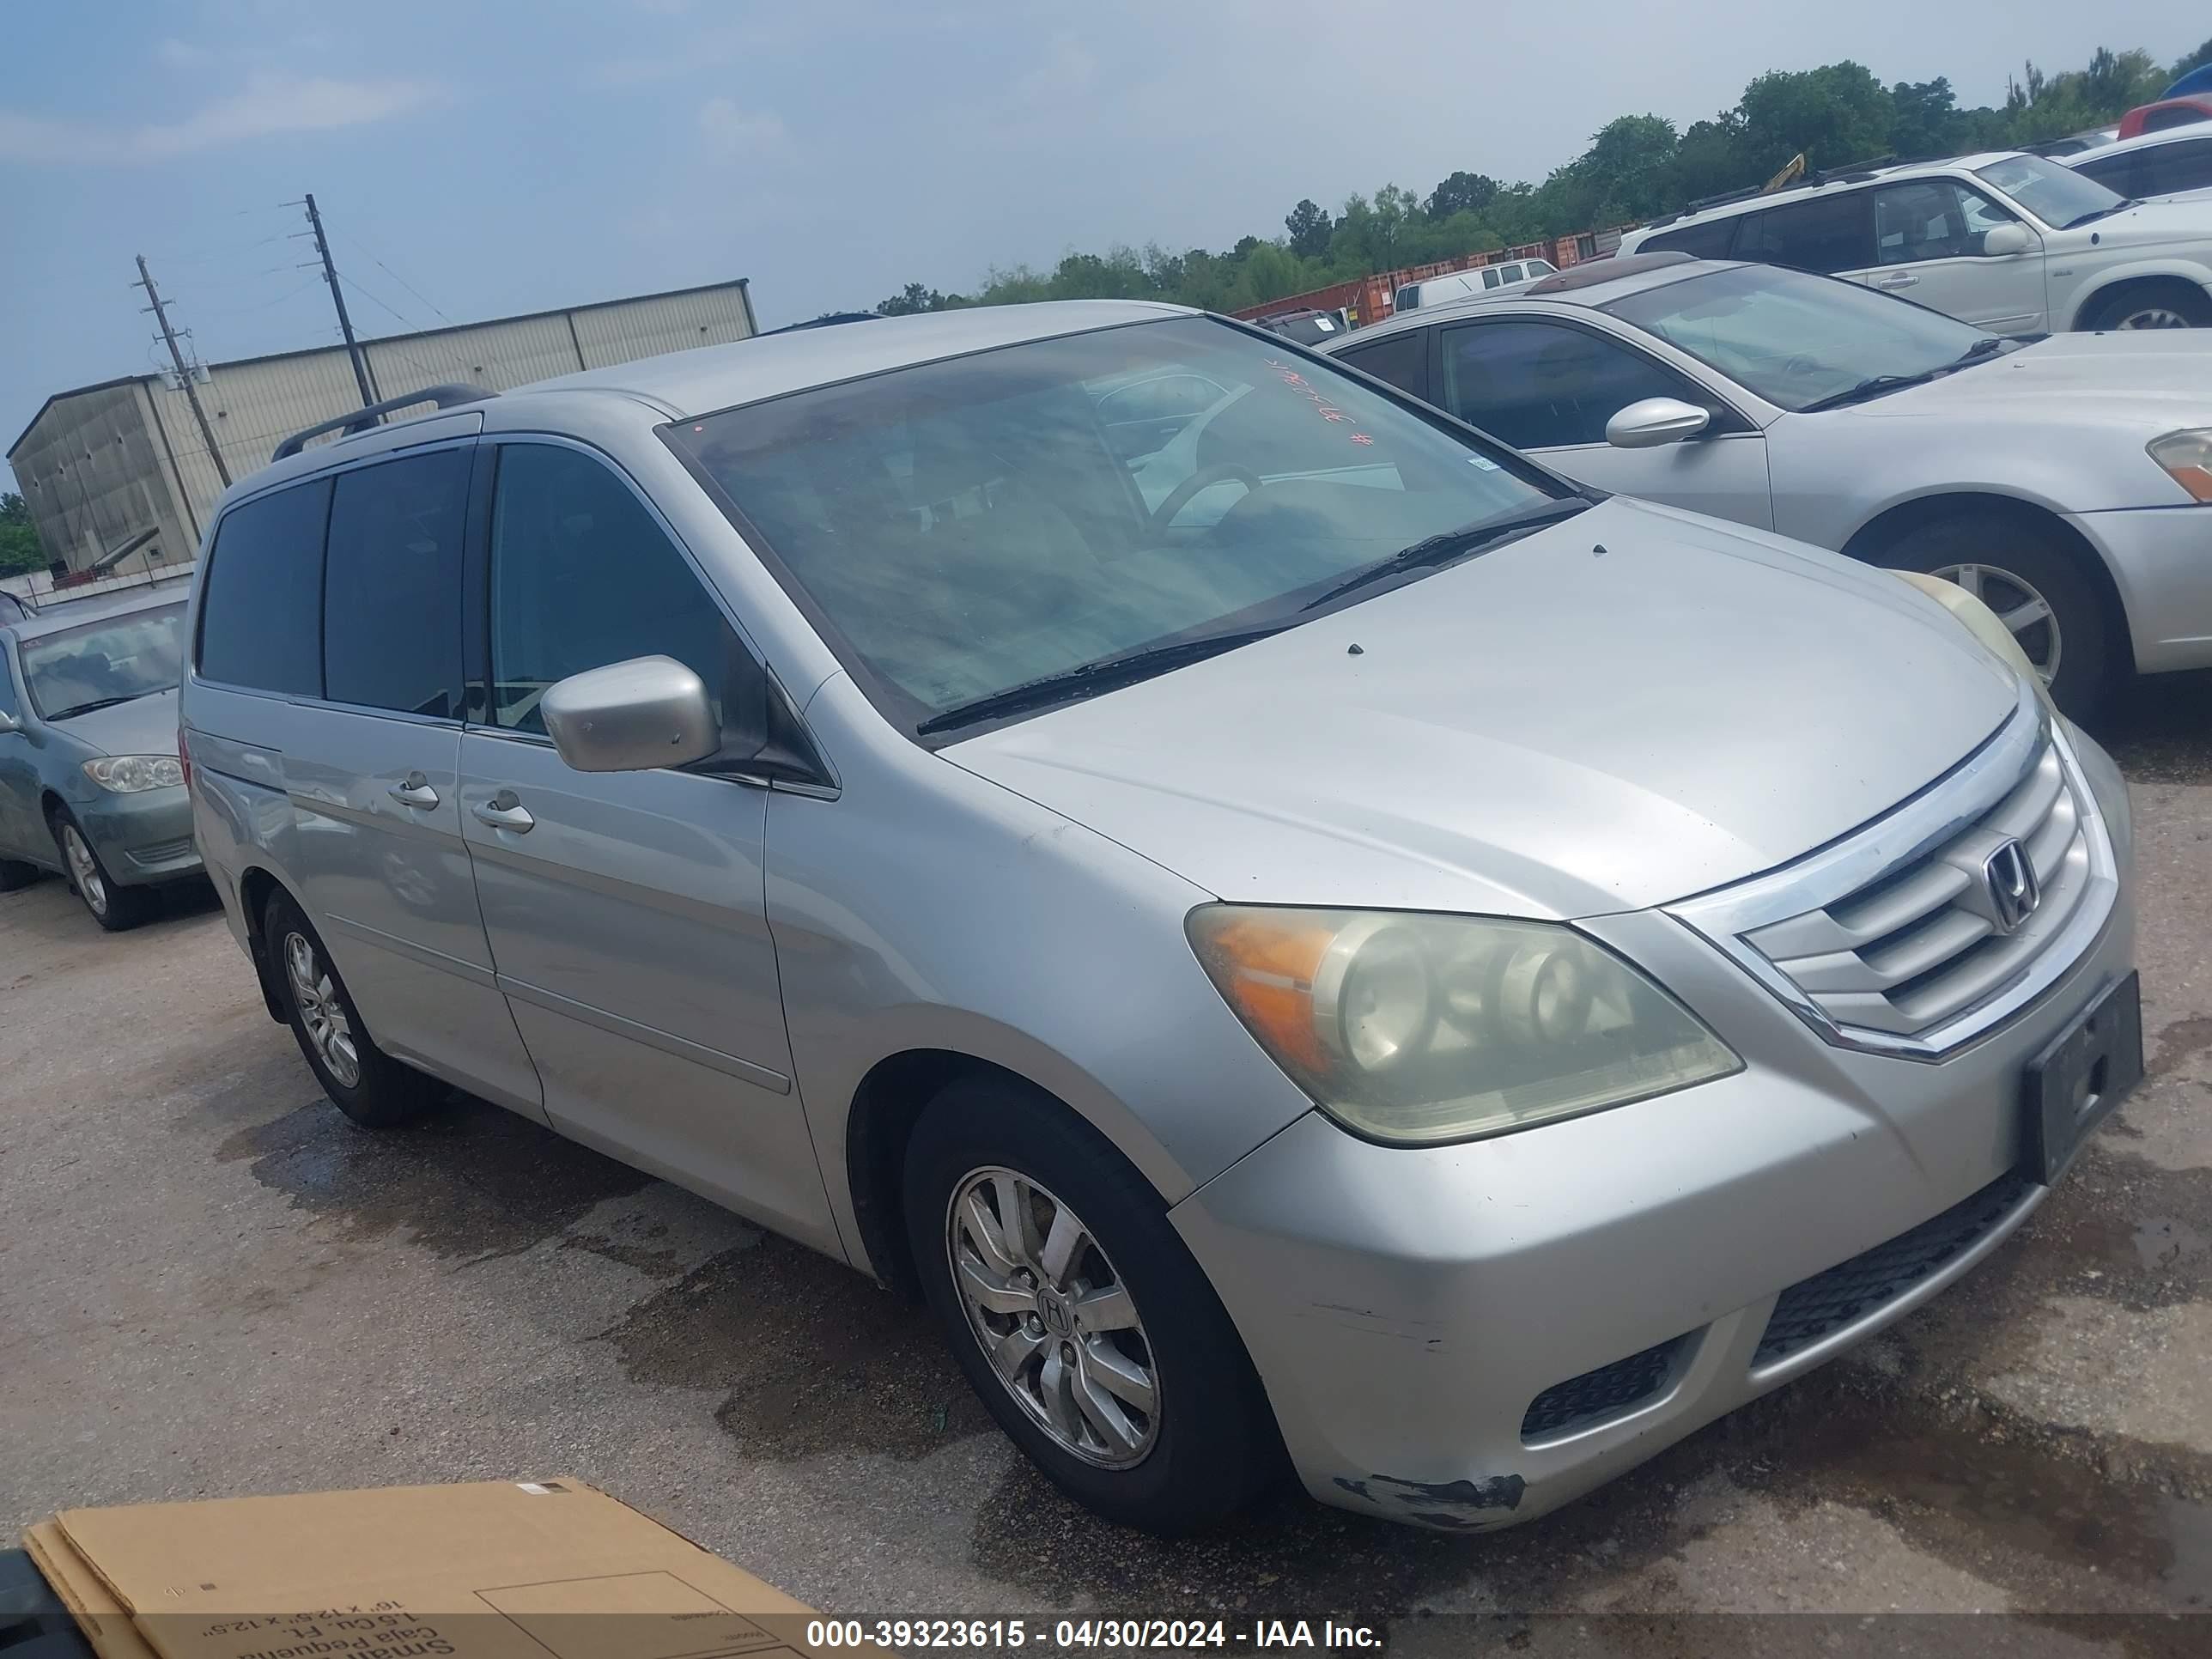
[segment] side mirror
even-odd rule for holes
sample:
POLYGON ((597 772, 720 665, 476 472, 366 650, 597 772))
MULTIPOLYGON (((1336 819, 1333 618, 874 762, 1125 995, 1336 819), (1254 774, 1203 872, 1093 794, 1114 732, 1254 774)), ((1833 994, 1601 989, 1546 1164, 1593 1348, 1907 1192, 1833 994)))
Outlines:
POLYGON ((1983 252, 1985 257, 2002 257, 2020 254, 2029 251, 2033 239, 2027 227, 2014 221, 1994 226, 1983 234, 1983 252))
MULTIPOLYGON (((0 737, 17 732, 21 729, 20 722, 15 716, 3 710, 0 710, 0 737)), ((0 672, 5 672, 4 665, 0 665, 0 672)))
POLYGON ((720 746, 720 733, 704 684, 694 671, 672 659, 657 655, 635 659, 568 676, 545 690, 538 708, 562 761, 574 769, 589 773, 635 771, 683 765, 712 757, 720 746))
POLYGON ((1652 447, 1678 442, 1697 436, 1711 423, 1710 411, 1673 398, 1659 397, 1640 400, 1626 406, 1611 417, 1606 427, 1607 440, 1612 446, 1623 448, 1652 447))

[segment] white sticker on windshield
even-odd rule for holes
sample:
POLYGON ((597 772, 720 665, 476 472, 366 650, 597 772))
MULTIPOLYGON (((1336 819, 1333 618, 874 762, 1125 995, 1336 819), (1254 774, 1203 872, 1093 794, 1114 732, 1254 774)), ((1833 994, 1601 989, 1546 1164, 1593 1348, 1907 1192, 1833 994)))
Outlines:
POLYGON ((1316 328, 1324 332, 1334 331, 1334 325, 1332 320, 1324 317, 1318 317, 1314 319, 1316 328))
POLYGON ((1498 465, 1486 457, 1478 454, 1471 454, 1467 458, 1469 464, 1485 471, 1494 471, 1500 470, 1498 465))

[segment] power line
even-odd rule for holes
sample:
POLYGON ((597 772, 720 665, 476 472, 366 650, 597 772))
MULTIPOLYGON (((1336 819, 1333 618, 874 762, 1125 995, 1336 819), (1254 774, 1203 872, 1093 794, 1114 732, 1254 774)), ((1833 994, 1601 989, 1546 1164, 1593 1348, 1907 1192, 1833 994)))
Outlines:
POLYGON ((342 279, 345 285, 361 296, 368 300, 393 318, 410 331, 421 331, 422 326, 413 319, 407 317, 377 295, 365 288, 356 277, 348 276, 342 279))
POLYGON ((452 319, 411 284, 352 237, 349 236, 348 241, 397 283, 402 288, 449 325, 454 325, 452 319))
POLYGON ((149 298, 149 310, 155 315, 191 410, 222 483, 226 489, 233 483, 199 398, 196 387, 165 311, 143 253, 136 258, 140 276, 138 283, 149 298))

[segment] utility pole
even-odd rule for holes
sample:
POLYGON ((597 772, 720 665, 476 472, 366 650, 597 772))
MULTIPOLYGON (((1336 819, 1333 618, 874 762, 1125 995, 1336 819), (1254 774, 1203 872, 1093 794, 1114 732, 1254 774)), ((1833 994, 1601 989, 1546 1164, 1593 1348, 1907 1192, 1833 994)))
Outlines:
POLYGON ((304 197, 304 204, 326 283, 330 289, 363 407, 377 402, 365 362, 350 323, 315 200, 311 192, 304 197))
POLYGON ((146 309, 155 315, 207 450, 223 486, 227 489, 232 482, 213 430, 198 394, 195 385, 149 272, 145 258, 142 253, 136 261, 141 277, 134 286, 143 287, 151 303, 146 309))

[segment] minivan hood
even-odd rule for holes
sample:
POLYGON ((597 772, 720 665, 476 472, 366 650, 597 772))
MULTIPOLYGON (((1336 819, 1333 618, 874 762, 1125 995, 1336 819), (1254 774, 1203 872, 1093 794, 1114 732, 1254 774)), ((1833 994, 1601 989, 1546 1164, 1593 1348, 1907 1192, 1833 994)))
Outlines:
POLYGON ((1967 757, 2019 707, 2020 686, 1937 605, 1889 575, 1808 548, 1660 507, 1617 499, 1495 551, 1242 649, 949 746, 943 757, 1117 841, 1221 897, 1259 902, 1372 906, 1559 918, 1646 908, 1736 881, 1790 860, 1880 815, 1967 757))
POLYGON ((1848 413, 1870 419, 1971 414, 1973 418, 2032 422, 2041 428, 2069 422, 2104 425, 2118 422, 2150 435, 2188 426, 2212 425, 2212 330, 2145 330, 2127 331, 2057 334, 1937 380, 1850 406, 1848 413))
POLYGON ((173 688, 82 714, 52 725, 51 729, 84 744, 100 754, 173 756, 177 753, 178 709, 176 690, 173 688))

